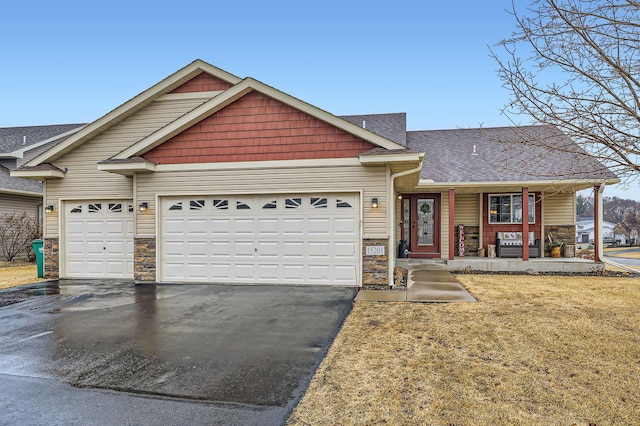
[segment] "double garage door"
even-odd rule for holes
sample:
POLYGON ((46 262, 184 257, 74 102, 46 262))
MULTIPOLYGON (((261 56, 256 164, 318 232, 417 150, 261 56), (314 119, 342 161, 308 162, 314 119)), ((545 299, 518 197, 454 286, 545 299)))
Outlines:
POLYGON ((260 283, 324 284, 357 285, 360 233, 359 194, 290 194, 285 195, 231 196, 201 196, 161 198, 161 212, 160 274, 162 282, 260 283))

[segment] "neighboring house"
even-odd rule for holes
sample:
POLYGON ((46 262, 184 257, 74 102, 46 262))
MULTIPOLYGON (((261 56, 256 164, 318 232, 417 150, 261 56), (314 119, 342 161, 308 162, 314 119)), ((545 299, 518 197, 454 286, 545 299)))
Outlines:
MULTIPOLYGON (((576 242, 582 244, 594 242, 595 234, 594 218, 585 219, 587 218, 581 218, 576 223, 576 242)), ((602 237, 605 245, 612 245, 627 244, 627 237, 621 234, 615 234, 614 231, 616 224, 606 221, 602 221, 602 237)))
MULTIPOLYGON (((575 191, 617 181, 615 176, 590 157, 530 148, 525 138, 542 136, 565 148, 574 144, 552 129, 544 127, 407 132, 405 113, 338 117, 251 78, 242 79, 199 60, 183 68, 12 172, 12 176, 45 180, 45 204, 55 207, 45 220, 45 269, 48 276, 130 278, 146 282, 274 283, 359 285, 392 283, 398 243, 406 239, 410 257, 449 261, 462 252, 457 235, 463 236, 464 254, 473 256, 496 240, 496 232, 522 233, 542 240, 549 232, 573 242, 575 235, 575 191), (523 210, 529 218, 522 223, 523 210)), ((528 251, 523 247, 523 259, 528 260, 528 251)))
POLYGON ((15 177, 10 177, 10 170, 14 170, 33 158, 80 129, 82 125, 76 124, 69 124, 65 125, 35 126, 0 128, 0 215, 16 212, 25 212, 33 217, 42 218, 42 183, 34 180, 15 177))

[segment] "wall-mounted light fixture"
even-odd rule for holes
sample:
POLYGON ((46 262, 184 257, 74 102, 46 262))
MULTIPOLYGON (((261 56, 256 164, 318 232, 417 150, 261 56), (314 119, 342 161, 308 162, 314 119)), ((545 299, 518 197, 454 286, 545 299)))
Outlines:
POLYGON ((148 203, 146 202, 141 202, 139 205, 139 211, 141 212, 145 212, 148 208, 148 203))
POLYGON ((54 205, 47 205, 45 209, 45 213, 49 214, 53 212, 55 209, 54 210, 54 205))
POLYGON ((378 198, 377 197, 373 197, 371 200, 371 206, 373 209, 377 209, 379 206, 378 198))
POLYGON ((397 196, 398 201, 399 200, 402 200, 403 199, 403 195, 399 193, 397 196))

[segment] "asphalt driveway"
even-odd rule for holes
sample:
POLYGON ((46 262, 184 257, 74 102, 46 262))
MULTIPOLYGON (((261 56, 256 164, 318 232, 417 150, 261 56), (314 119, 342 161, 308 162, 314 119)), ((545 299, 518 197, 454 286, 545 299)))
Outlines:
MULTIPOLYGON (((0 308, 0 375, 52 383, 69 384, 76 388, 118 391, 118 396, 138 394, 151 395, 180 402, 199 400, 198 411, 204 406, 225 411, 225 424, 229 419, 226 409, 237 410, 241 425, 282 423, 304 391, 314 371, 350 309, 356 292, 353 288, 329 287, 271 286, 179 285, 134 285, 130 282, 61 280, 32 287, 25 301, 0 308)), ((8 299, 28 290, 22 288, 0 293, 0 298, 8 299)), ((0 386, 0 400, 9 395, 2 395, 7 390, 0 386)), ((4 418, 0 411, 0 423, 13 419, 4 418)), ((188 423, 198 424, 198 419, 192 417, 188 423)), ((202 423, 212 423, 215 415, 202 423)))

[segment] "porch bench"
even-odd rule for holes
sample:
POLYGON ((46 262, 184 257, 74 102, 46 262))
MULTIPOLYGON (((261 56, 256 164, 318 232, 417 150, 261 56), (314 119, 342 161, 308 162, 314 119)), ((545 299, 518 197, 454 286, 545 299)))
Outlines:
MULTIPOLYGON (((522 232, 498 232, 496 235, 496 256, 506 258, 522 258, 522 232)), ((536 239, 534 232, 529 232, 529 258, 538 258, 541 256, 540 239, 536 239)))

